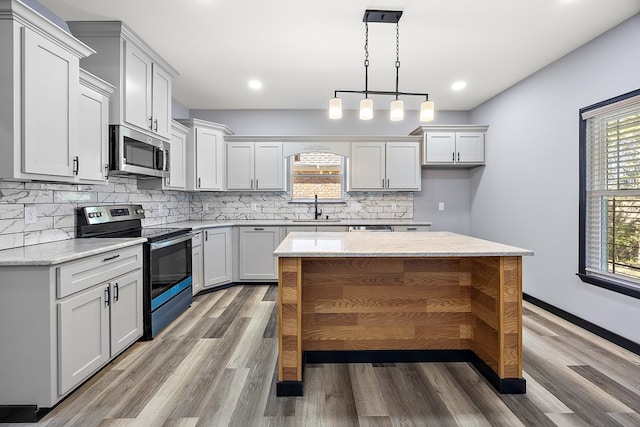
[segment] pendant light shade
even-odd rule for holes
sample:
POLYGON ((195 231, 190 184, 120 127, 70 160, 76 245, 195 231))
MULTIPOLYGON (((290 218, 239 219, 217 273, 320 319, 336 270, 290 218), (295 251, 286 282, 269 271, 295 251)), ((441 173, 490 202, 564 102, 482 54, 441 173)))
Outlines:
POLYGON ((330 99, 329 106, 329 118, 332 119, 341 119, 342 117, 342 101, 339 97, 335 97, 330 99))
POLYGON ((360 102, 359 118, 362 120, 371 120, 373 117, 373 103, 372 99, 368 98, 363 98, 360 102))
POLYGON ((425 101, 421 103, 420 112, 420 121, 427 122, 432 121, 434 118, 434 103, 431 101, 425 101))
POLYGON ((393 121, 399 121, 403 120, 404 116, 404 108, 403 101, 398 99, 395 100, 390 103, 390 120, 393 121))

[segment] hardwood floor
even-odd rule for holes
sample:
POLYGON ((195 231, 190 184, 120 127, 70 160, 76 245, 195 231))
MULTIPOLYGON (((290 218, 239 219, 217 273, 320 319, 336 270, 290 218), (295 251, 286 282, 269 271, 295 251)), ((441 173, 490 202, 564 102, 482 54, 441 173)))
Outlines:
POLYGON ((40 421, 37 426, 377 426, 640 426, 640 357, 564 321, 531 304, 524 303, 524 369, 528 392, 524 395, 499 395, 468 363, 354 364, 309 364, 305 371, 305 397, 275 397, 277 346, 277 286, 239 286, 196 297, 190 309, 151 342, 138 342, 82 386, 40 421))

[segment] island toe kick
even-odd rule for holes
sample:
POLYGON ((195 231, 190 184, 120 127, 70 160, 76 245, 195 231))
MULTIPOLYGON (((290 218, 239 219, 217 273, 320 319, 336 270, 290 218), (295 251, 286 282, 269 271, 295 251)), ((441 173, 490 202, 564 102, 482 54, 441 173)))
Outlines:
POLYGON ((452 257, 279 257, 279 346, 277 396, 302 395, 304 363, 462 361, 469 362, 501 393, 526 393, 526 381, 522 377, 522 256, 456 256, 452 257))

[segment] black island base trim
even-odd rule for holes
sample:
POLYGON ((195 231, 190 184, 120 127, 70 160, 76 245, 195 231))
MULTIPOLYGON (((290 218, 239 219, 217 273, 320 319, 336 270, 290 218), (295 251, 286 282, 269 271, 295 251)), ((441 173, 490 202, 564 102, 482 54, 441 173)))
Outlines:
MULTIPOLYGON (((526 380, 522 378, 501 378, 481 359, 472 350, 345 350, 347 351, 305 351, 303 355, 302 367, 304 381, 304 367, 306 363, 409 363, 432 362, 469 362, 500 394, 526 394, 526 380)), ((303 381, 278 381, 276 385, 276 396, 303 396, 303 381)))
POLYGON ((42 419, 47 414, 54 408, 40 408, 36 405, 0 405, 0 423, 35 423, 42 419))

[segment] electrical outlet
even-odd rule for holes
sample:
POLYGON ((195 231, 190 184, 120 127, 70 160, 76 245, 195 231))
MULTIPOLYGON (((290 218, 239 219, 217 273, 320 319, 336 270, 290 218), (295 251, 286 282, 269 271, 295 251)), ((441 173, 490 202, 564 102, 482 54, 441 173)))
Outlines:
POLYGON ((38 213, 37 212, 37 207, 35 206, 25 206, 24 211, 24 223, 27 224, 33 224, 37 222, 38 213))
POLYGON ((209 210, 209 204, 207 203, 203 203, 202 208, 204 212, 208 212, 209 210))
POLYGON ((438 206, 438 210, 440 211, 444 211, 445 210, 445 206, 444 202, 439 202, 438 206))
POLYGON ((252 204, 251 202, 251 210, 253 211, 257 211, 257 205, 254 201, 252 204))

